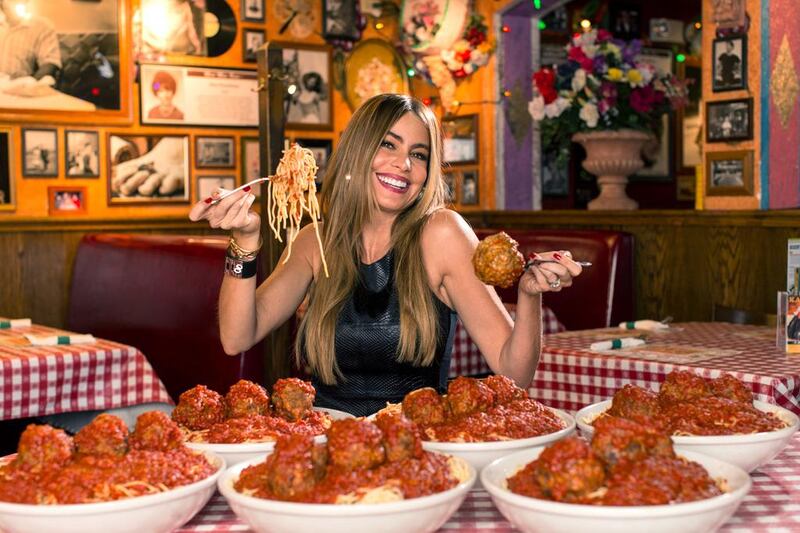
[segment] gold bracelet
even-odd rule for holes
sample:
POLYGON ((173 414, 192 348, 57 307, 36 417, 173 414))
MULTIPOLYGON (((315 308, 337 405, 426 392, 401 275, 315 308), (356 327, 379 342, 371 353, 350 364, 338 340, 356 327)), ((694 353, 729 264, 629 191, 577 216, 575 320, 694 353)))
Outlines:
POLYGON ((262 247, 263 243, 261 236, 259 234, 259 239, 257 247, 255 250, 247 250, 243 248, 238 244, 232 235, 229 242, 229 251, 232 257, 245 260, 251 260, 255 258, 262 247))

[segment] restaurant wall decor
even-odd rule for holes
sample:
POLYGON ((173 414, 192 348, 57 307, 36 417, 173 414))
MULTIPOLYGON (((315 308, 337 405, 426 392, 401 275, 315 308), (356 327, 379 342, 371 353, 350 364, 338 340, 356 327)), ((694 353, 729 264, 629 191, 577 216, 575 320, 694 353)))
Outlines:
POLYGON ((753 152, 748 150, 740 151, 712 152, 707 155, 706 180, 706 196, 731 196, 752 195, 754 190, 753 175, 753 152))
POLYGON ((83 186, 62 186, 50 186, 47 188, 48 192, 48 214, 52 216, 68 216, 85 214, 87 211, 87 188, 83 186))
POLYGON ((110 133, 108 140, 108 205, 140 203, 160 203, 173 202, 188 203, 190 197, 189 192, 189 144, 187 135, 130 135, 110 133))
POLYGON ((65 142, 64 155, 64 165, 65 173, 68 178, 96 178, 100 176, 100 137, 98 131, 72 130, 65 130, 64 137, 65 142))
POLYGON ((13 172, 14 151, 13 150, 13 130, 8 127, 0 127, 0 211, 13 212, 15 208, 15 186, 13 172))

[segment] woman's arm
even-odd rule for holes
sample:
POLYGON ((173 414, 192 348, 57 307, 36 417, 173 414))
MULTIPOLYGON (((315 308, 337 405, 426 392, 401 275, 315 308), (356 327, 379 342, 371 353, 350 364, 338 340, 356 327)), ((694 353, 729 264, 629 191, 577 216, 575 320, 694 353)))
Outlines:
POLYGON ((560 258, 557 262, 529 268, 520 280, 516 313, 516 319, 513 323, 493 287, 482 284, 475 274, 472 265, 472 256, 478 243, 477 237, 465 221, 455 212, 442 210, 431 217, 423 235, 423 253, 431 281, 439 284, 439 296, 456 310, 469 334, 481 351, 490 367, 496 373, 508 376, 525 388, 530 384, 536 369, 541 351, 541 293, 551 291, 557 291, 572 284, 572 277, 580 274, 581 268, 565 254, 550 253, 540 254, 543 259, 555 259, 557 254, 560 258), (560 286, 554 288, 549 285, 557 279, 561 280, 560 286))

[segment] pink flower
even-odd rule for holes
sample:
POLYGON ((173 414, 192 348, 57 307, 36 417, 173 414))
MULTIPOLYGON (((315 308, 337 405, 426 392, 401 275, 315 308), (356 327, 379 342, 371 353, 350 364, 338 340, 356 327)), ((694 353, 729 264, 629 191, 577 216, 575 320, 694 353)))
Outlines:
POLYGON ((573 61, 578 62, 583 69, 591 74, 594 64, 593 60, 586 55, 582 48, 575 46, 571 46, 568 53, 568 58, 573 61))
POLYGON ((649 112, 657 105, 663 102, 663 95, 661 92, 655 91, 651 84, 647 86, 635 89, 631 92, 630 99, 631 106, 635 111, 643 114, 649 112))
POLYGON ((610 32, 604 29, 598 29, 597 32, 597 42, 606 42, 611 40, 613 36, 610 32))

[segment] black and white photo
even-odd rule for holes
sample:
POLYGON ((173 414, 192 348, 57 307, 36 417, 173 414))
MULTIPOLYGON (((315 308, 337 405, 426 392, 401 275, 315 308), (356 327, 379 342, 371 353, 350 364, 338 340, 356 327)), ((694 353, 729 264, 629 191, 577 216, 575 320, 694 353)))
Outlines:
POLYGON ((257 62, 257 51, 264 43, 266 38, 264 30, 248 29, 243 29, 243 62, 257 62))
POLYGON ((109 204, 188 203, 190 170, 189 159, 189 138, 185 135, 176 135, 118 134, 110 133, 108 139, 108 155, 107 187, 109 204))
POLYGON ((464 170, 462 173, 461 196, 460 201, 461 205, 479 205, 479 194, 478 169, 473 169, 471 170, 464 170))
POLYGON ((232 190, 236 187, 235 180, 235 176, 229 175, 223 176, 199 175, 197 178, 196 196, 198 200, 208 198, 219 189, 232 190))
POLYGON ((333 142, 328 139, 296 139, 296 142, 301 146, 310 150, 314 156, 318 169, 315 182, 318 192, 321 188, 327 168, 328 160, 332 152, 333 142))
POLYGON ((65 172, 67 177, 99 177, 100 171, 99 133, 95 131, 87 131, 65 130, 65 172))
POLYGON ((452 164, 476 163, 478 159, 478 115, 476 114, 448 117, 443 117, 442 122, 443 142, 444 162, 452 164))
POLYGON ((7 211, 14 210, 15 206, 14 183, 14 176, 13 169, 14 155, 12 143, 13 135, 11 128, 0 128, 0 211, 7 211))
POLYGON ((747 49, 745 36, 730 36, 722 38, 718 38, 713 41, 713 67, 712 90, 718 92, 745 89, 747 88, 747 49))
POLYGON ((323 0, 323 36, 327 39, 333 39, 358 40, 361 32, 358 28, 358 15, 355 2, 351 0, 323 0))
POLYGON ((137 37, 141 46, 139 52, 145 58, 151 58, 163 53, 203 56, 207 56, 207 44, 204 28, 204 22, 206 7, 206 0, 142 0, 140 9, 134 16, 134 27, 139 34, 137 37))
POLYGON ((753 151, 710 152, 707 155, 707 164, 706 195, 711 196, 723 196, 750 195, 753 191, 753 151))
POLYGON ((287 45, 283 50, 283 63, 288 75, 286 103, 287 129, 332 129, 331 81, 331 58, 328 48, 306 45, 301 47, 297 45, 291 47, 287 45))
POLYGON ((706 107, 707 133, 706 142, 720 142, 752 139, 753 135, 752 112, 752 98, 714 102, 707 102, 706 107))
POLYGON ((123 102, 120 88, 128 83, 129 69, 120 62, 120 48, 127 34, 124 23, 125 2, 118 0, 104 0, 100 3, 78 2, 71 0, 40 0, 28 4, 28 9, 16 10, 17 2, 4 0, 1 4, 4 32, 13 31, 16 41, 25 45, 0 47, 0 109, 14 109, 22 112, 37 111, 60 111, 85 112, 85 116, 70 117, 72 122, 98 118, 91 113, 102 111, 108 116, 126 114, 128 101, 123 102))
POLYGON ((264 22, 265 20, 265 0, 241 0, 241 17, 243 21, 264 22))
POLYGON ((197 136, 195 139, 195 168, 235 168, 235 141, 232 137, 197 136))
POLYGON ((58 175, 58 144, 57 129, 22 129, 22 175, 28 177, 54 177, 58 175))

